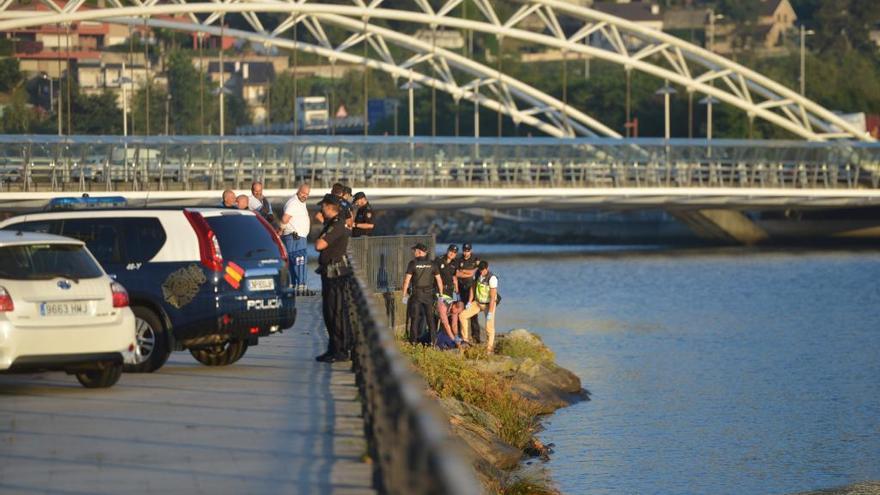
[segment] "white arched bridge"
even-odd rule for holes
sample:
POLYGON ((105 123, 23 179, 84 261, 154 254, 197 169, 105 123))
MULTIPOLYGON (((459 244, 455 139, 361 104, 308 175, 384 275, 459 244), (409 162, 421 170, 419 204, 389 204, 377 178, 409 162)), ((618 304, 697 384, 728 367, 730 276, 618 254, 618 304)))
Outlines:
POLYGON ((60 4, 52 0, 39 0, 49 6, 49 11, 17 10, 11 0, 0 1, 0 30, 91 21, 148 26, 237 37, 267 46, 309 52, 336 62, 359 64, 451 94, 455 100, 468 100, 509 116, 514 122, 528 125, 554 137, 595 136, 621 137, 588 108, 576 108, 505 73, 502 66, 491 67, 413 36, 417 29, 469 31, 501 40, 512 39, 544 49, 558 50, 565 56, 586 56, 618 64, 629 70, 641 71, 715 101, 734 106, 753 118, 763 119, 805 140, 820 141, 843 139, 869 141, 873 139, 827 109, 755 71, 671 35, 593 10, 558 0, 513 0, 506 2, 472 0, 478 11, 467 14, 463 0, 352 0, 348 2, 325 3, 303 0, 128 1, 108 0, 109 8, 92 9, 84 0, 73 0, 60 4), (249 29, 223 28, 225 16, 241 16, 249 29), (301 35, 291 35, 299 27, 301 35))

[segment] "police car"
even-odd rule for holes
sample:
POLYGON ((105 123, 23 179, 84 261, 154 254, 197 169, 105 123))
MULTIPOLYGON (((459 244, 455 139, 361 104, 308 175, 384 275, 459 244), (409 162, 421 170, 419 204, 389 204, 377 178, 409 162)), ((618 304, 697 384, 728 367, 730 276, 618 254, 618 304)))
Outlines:
POLYGON ((135 343, 135 318, 128 306, 128 296, 122 285, 108 277, 80 241, 51 235, 4 231, 0 235, 0 372, 30 372, 48 370, 59 370, 74 374, 83 386, 90 388, 111 387, 120 377, 124 361, 133 362, 135 343))
POLYGON ((0 228, 62 235, 83 241, 107 273, 127 288, 137 323, 137 362, 126 367, 126 371, 151 372, 161 368, 172 350, 188 350, 197 361, 210 366, 228 365, 240 359, 250 345, 256 345, 259 339, 292 326, 296 317, 294 290, 290 285, 285 248, 272 227, 261 217, 249 211, 212 208, 170 209, 129 209, 121 197, 57 198, 50 203, 49 211, 18 216, 0 223, 0 228))

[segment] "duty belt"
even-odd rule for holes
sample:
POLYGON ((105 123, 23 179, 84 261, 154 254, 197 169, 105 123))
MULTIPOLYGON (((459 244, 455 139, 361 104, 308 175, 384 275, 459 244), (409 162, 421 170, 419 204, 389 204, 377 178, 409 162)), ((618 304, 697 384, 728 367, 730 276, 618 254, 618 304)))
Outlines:
POLYGON ((348 261, 347 257, 342 257, 340 260, 332 261, 326 265, 319 265, 317 272, 323 275, 328 279, 332 279, 352 274, 353 272, 348 261))

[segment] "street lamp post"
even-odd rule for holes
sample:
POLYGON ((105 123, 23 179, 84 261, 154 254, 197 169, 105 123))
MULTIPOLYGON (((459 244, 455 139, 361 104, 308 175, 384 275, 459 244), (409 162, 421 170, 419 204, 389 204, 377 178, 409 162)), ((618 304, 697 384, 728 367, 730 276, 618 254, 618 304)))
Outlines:
POLYGON ((707 96, 698 101, 701 104, 707 106, 707 129, 706 134, 707 140, 711 141, 713 133, 713 117, 712 110, 713 104, 719 103, 719 100, 718 100, 712 96, 707 96))
POLYGON ((404 89, 408 91, 408 109, 409 131, 409 137, 414 138, 414 90, 422 87, 421 85, 413 81, 412 76, 410 72, 409 81, 402 85, 400 89, 404 89))
POLYGON ((115 82, 117 84, 121 87, 123 104, 123 134, 125 138, 128 134, 128 102, 127 85, 133 81, 129 78, 124 76, 125 64, 123 61, 120 75, 115 82))
POLYGON ((664 128, 665 130, 664 135, 666 140, 670 140, 671 128, 670 101, 670 96, 675 94, 678 92, 671 86, 670 86, 667 79, 664 85, 656 91, 655 95, 662 95, 664 98, 664 128))
POLYGON ((804 25, 800 25, 800 92, 801 96, 805 96, 806 83, 805 68, 806 61, 805 58, 805 41, 807 36, 815 34, 815 31, 806 29, 804 25))
POLYGON ((165 130, 164 134, 167 136, 169 135, 170 127, 170 104, 172 97, 170 92, 166 94, 165 105, 165 130))

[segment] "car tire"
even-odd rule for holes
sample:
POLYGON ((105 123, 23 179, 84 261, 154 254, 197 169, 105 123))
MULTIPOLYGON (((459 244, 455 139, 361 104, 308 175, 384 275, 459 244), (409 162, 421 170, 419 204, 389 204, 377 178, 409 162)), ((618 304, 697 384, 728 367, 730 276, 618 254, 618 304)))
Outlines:
POLYGON ((77 372, 76 377, 80 384, 86 388, 107 388, 116 384, 122 374, 123 368, 123 364, 114 364, 100 369, 77 372))
POLYGON ((170 355, 169 338, 159 318, 152 310, 139 306, 133 306, 132 310, 136 318, 136 351, 137 364, 126 364, 123 371, 138 373, 148 373, 156 371, 164 365, 170 355))
POLYGON ((246 352, 249 344, 243 340, 233 340, 218 346, 194 349, 190 349, 191 355, 199 362, 208 366, 226 366, 234 363, 241 359, 246 352))

